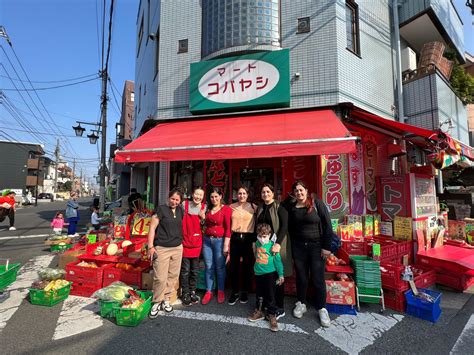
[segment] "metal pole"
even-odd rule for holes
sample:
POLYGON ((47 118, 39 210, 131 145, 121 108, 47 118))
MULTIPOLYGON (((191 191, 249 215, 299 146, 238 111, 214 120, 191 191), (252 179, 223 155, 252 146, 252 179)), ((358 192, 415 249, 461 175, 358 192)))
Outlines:
POLYGON ((108 77, 107 68, 101 72, 102 78, 102 85, 101 108, 101 130, 102 134, 100 167, 99 171, 100 175, 100 182, 99 207, 100 211, 104 211, 105 207, 105 188, 106 166, 106 142, 107 120, 107 83, 108 77))
POLYGON ((57 181, 58 176, 59 160, 60 152, 59 139, 57 139, 57 143, 55 151, 55 157, 56 161, 55 174, 53 192, 53 200, 56 200, 56 196, 58 188, 57 181))
POLYGON ((400 39, 399 24, 398 5, 398 0, 393 0, 392 3, 393 12, 394 38, 395 41, 396 77, 397 99, 398 117, 399 122, 405 123, 405 117, 403 103, 403 90, 402 75, 401 60, 400 39))
POLYGON ((40 162, 40 158, 41 157, 37 156, 37 174, 36 179, 35 196, 35 206, 37 206, 38 202, 38 186, 40 162))

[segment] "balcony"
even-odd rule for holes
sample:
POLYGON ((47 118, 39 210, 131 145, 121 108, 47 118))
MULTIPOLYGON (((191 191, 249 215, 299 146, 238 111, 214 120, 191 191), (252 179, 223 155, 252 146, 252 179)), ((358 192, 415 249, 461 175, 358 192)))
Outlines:
POLYGON ((464 63, 464 45, 463 24, 454 6, 451 1, 443 0, 402 0, 399 11, 400 33, 401 37, 407 41, 410 47, 419 53, 424 43, 435 41, 439 41, 456 50, 460 61, 464 63))
POLYGON ((434 65, 425 66, 405 74, 403 80, 403 90, 404 112, 407 119, 406 123, 431 130, 441 129, 465 144, 469 145, 469 138, 467 116, 467 108, 457 96, 446 79, 434 65), (449 119, 453 123, 450 129, 448 123, 449 119))
POLYGON ((27 160, 27 168, 35 170, 39 168, 40 169, 42 168, 41 163, 38 158, 31 158, 27 160))
POLYGON ((44 180, 42 177, 39 177, 31 175, 27 175, 26 178, 26 186, 29 187, 38 185, 39 186, 43 186, 44 180))

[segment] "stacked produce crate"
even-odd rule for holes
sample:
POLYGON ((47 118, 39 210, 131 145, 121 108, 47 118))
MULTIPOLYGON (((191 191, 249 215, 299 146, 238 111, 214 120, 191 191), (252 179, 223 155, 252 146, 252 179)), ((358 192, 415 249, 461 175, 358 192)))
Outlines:
POLYGON ((357 287, 356 287, 358 307, 360 302, 371 303, 378 303, 382 302, 382 307, 384 310, 384 305, 380 267, 380 262, 374 260, 366 256, 350 256, 351 263, 355 271, 355 280, 357 287))

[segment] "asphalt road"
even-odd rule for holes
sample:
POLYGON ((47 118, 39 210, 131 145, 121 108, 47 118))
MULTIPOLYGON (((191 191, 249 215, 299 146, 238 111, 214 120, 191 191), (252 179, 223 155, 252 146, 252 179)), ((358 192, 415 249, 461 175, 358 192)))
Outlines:
MULTIPOLYGON (((19 210, 17 214, 17 232, 0 231, 0 258, 8 257, 23 265, 17 280, 10 288, 10 298, 0 303, 0 354, 85 354, 206 353, 292 353, 433 354, 473 354, 474 344, 474 298, 469 293, 457 293, 442 289, 442 316, 436 324, 388 310, 380 314, 380 306, 364 304, 357 316, 338 316, 331 313, 332 327, 326 330, 319 327, 315 310, 311 307, 302 319, 292 318, 291 311, 295 298, 286 297, 286 316, 280 320, 281 332, 271 333, 265 321, 251 325, 246 319, 253 307, 253 294, 248 304, 218 305, 214 300, 207 306, 197 305, 190 307, 175 306, 173 315, 161 316, 154 320, 145 319, 139 326, 132 328, 117 326, 112 320, 100 318, 96 313, 98 309, 89 299, 71 296, 64 302, 52 307, 32 306, 27 299, 27 289, 40 265, 56 266, 58 257, 51 254, 43 243, 43 237, 26 237, 49 233, 49 222, 57 209, 64 209, 64 203, 54 202, 19 210)), ((88 222, 88 201, 84 200, 81 204, 82 225, 88 222)))

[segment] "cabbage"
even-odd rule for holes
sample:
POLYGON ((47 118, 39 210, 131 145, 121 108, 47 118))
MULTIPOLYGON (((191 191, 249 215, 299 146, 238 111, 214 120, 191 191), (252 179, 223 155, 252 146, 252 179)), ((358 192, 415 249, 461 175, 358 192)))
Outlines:
POLYGON ((125 299, 128 295, 128 290, 133 289, 133 288, 120 281, 117 281, 108 286, 97 291, 91 297, 106 301, 121 301, 125 299))
POLYGON ((66 273, 65 270, 56 268, 44 268, 38 271, 38 275, 41 280, 50 280, 63 279, 66 273))

